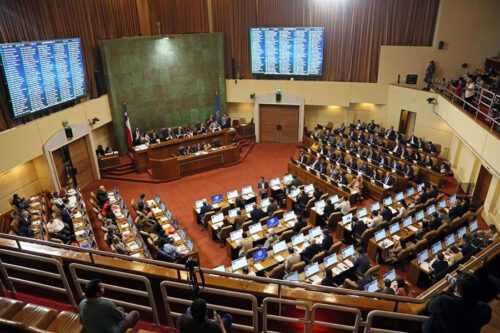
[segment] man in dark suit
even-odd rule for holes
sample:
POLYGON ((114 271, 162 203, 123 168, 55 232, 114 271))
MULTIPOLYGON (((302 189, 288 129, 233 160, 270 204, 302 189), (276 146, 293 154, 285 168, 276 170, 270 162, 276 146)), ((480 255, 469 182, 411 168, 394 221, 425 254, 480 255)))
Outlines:
POLYGON ((206 213, 211 211, 212 210, 212 206, 208 204, 206 200, 203 200, 203 205, 200 209, 200 217, 203 218, 206 213))
POLYGON ((339 178, 339 182, 344 185, 347 186, 348 184, 347 179, 344 173, 341 173, 339 178))
POLYGON ((432 183, 431 188, 427 193, 427 199, 432 198, 434 198, 435 199, 438 195, 439 194, 437 185, 433 184, 432 183))
POLYGON ((353 158, 347 163, 347 167, 351 169, 356 169, 357 171, 357 163, 355 159, 353 158))
POLYGON ((363 132, 361 130, 358 134, 358 140, 365 141, 366 141, 366 138, 363 132))
POLYGON ((398 160, 394 159, 393 160, 390 165, 389 167, 392 169, 393 169, 397 170, 402 171, 402 167, 398 160))
POLYGON ((408 144, 409 142, 411 146, 416 146, 417 142, 418 142, 418 138, 413 134, 412 134, 409 139, 408 142, 408 144))
POLYGON ((376 151, 374 151, 371 147, 367 155, 367 158, 371 160, 371 161, 378 162, 378 155, 376 151))
POLYGON ((327 199, 326 202, 326 204, 323 210, 323 219, 325 223, 329 217, 335 210, 334 204, 332 203, 330 199, 327 199))
POLYGON ((462 211, 459 200, 455 200, 452 204, 449 210, 449 216, 450 220, 452 220, 462 215, 462 211))
POLYGON ((364 290, 365 285, 369 284, 369 283, 378 279, 378 273, 373 273, 365 276, 357 281, 356 282, 356 283, 361 290, 364 290))
POLYGON ((97 204, 98 202, 99 207, 102 207, 106 201, 106 200, 108 196, 107 192, 105 190, 104 186, 101 185, 97 191, 96 194, 97 204))
POLYGON ((404 143, 404 139, 402 134, 398 132, 397 132, 395 136, 395 141, 399 143, 404 143))
POLYGON ((361 236, 367 228, 367 227, 362 220, 359 220, 355 215, 352 219, 353 222, 352 227, 352 231, 351 229, 353 241, 356 241, 356 239, 361 237, 361 236))
POLYGON ((330 231, 327 229, 323 229, 323 238, 321 246, 322 248, 325 252, 328 252, 330 248, 333 244, 333 238, 330 231))
POLYGON ((358 138, 356 131, 353 129, 351 129, 348 135, 351 140, 357 140, 358 138))
POLYGON ((413 167, 407 164, 406 163, 404 170, 403 170, 405 177, 409 179, 413 179, 414 175, 413 167))
POLYGON ((383 209, 382 209, 381 213, 380 213, 383 219, 383 220, 388 222, 392 219, 393 215, 392 211, 388 208, 388 206, 383 205, 383 209))
POLYGON ((379 163, 382 165, 389 165, 389 161, 387 157, 385 155, 381 155, 379 163))
POLYGON ((436 212, 432 213, 431 218, 430 220, 424 220, 422 223, 422 235, 426 233, 427 232, 434 230, 437 230, 441 224, 441 220, 438 216, 438 214, 439 213, 436 212))
POLYGON ((251 218, 254 223, 256 223, 260 221, 260 219, 264 217, 265 215, 262 209, 255 203, 253 206, 253 209, 250 213, 251 218))
POLYGON ((401 158, 405 159, 409 159, 410 157, 409 153, 407 149, 403 147, 402 150, 402 151, 400 155, 401 158))
POLYGON ((319 171, 321 164, 321 158, 319 155, 311 166, 314 169, 319 171))
POLYGON ((241 211, 239 208, 237 211, 237 214, 235 218, 234 227, 236 229, 241 229, 242 226, 245 221, 246 223, 246 219, 242 214, 241 216, 241 211))
POLYGON ((292 175, 292 181, 291 185, 297 187, 301 185, 301 182, 296 175, 292 175))
POLYGON ((368 143, 372 145, 377 145, 378 141, 376 137, 372 134, 371 133, 368 139, 368 143))
POLYGON ((134 134, 133 139, 133 143, 134 145, 138 145, 140 144, 140 140, 143 135, 145 135, 138 129, 140 128, 136 128, 134 134))
POLYGON ((374 120, 371 120, 369 124, 367 126, 367 130, 371 132, 374 130, 376 125, 375 126, 374 120))
POLYGON ((394 177, 388 172, 386 172, 386 174, 383 180, 382 181, 384 185, 389 186, 393 186, 394 182, 394 177))
POLYGON ((243 198, 241 194, 235 199, 234 206, 236 208, 240 208, 242 211, 245 207, 245 200, 244 202, 243 198))
POLYGON ((327 170, 327 166, 325 162, 323 161, 320 166, 320 167, 318 171, 322 174, 326 174, 327 170))
POLYGON ((371 170, 369 166, 366 162, 363 162, 363 163, 360 169, 358 170, 362 173, 366 175, 370 175, 371 174, 371 170))
POLYGON ((392 140, 396 139, 395 138, 395 134, 394 127, 392 126, 390 126, 390 128, 386 130, 385 134, 385 138, 392 140))
POLYGON ((448 262, 444 260, 444 256, 442 252, 440 252, 436 255, 435 260, 432 264, 431 267, 433 270, 434 275, 437 275, 443 271, 448 268, 448 262))
POLYGON ((297 213, 302 213, 309 200, 307 193, 305 193, 303 189, 301 189, 298 196, 297 197, 297 201, 294 205, 294 211, 297 213))
POLYGON ((299 162, 303 164, 308 164, 308 156, 306 154, 302 153, 300 153, 299 162))
POLYGON ((322 249, 321 245, 316 243, 316 239, 312 238, 310 242, 310 245, 306 247, 302 253, 300 254, 301 258, 301 260, 306 262, 310 262, 313 257, 317 254, 322 251, 322 249))
POLYGON ((260 180, 257 185, 258 191, 259 189, 259 193, 262 199, 267 198, 268 194, 269 185, 267 181, 265 179, 263 175, 262 177, 261 175, 260 180))
POLYGON ((277 204, 275 202, 274 198, 270 197, 269 200, 269 205, 267 207, 267 213, 270 218, 272 215, 278 208, 277 204))
POLYGON ((399 144, 395 144, 397 145, 393 147, 391 151, 396 155, 399 156, 401 154, 402 148, 400 144, 398 143, 399 144))
POLYGON ((293 229, 294 233, 297 234, 299 233, 301 229, 307 225, 305 221, 302 219, 302 215, 299 214, 297 217, 297 222, 294 224, 293 229))
POLYGON ((416 148, 420 149, 424 149, 425 148, 425 144, 421 138, 418 138, 416 146, 416 148))
POLYGON ((358 254, 357 258, 353 261, 353 267, 355 271, 362 275, 364 275, 366 271, 370 268, 370 261, 368 256, 364 249, 362 247, 358 248, 358 254))
POLYGON ((437 150, 434 144, 430 141, 429 140, 428 145, 426 151, 430 153, 436 153, 437 151, 437 150))

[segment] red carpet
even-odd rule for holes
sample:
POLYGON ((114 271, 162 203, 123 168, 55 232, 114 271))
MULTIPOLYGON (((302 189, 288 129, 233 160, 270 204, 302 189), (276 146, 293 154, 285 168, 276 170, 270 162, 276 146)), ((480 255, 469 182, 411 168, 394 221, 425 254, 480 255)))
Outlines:
MULTIPOLYGON (((231 261, 226 254, 226 248, 221 248, 208 237, 208 232, 200 232, 200 227, 194 220, 192 210, 195 201, 202 198, 209 198, 216 194, 224 194, 228 191, 234 189, 241 191, 242 186, 252 185, 255 191, 260 175, 269 179, 275 177, 281 177, 287 172, 287 162, 290 157, 297 154, 297 144, 260 143, 255 145, 243 162, 237 165, 188 176, 172 182, 157 184, 131 182, 105 179, 91 184, 81 191, 89 205, 90 191, 96 191, 99 185, 103 185, 110 191, 115 184, 131 210, 130 202, 133 197, 136 201, 141 193, 145 193, 148 199, 158 193, 194 242, 197 249, 200 254, 200 260, 202 267, 212 268, 222 264, 229 265, 231 261)), ((101 230, 96 230, 98 246, 102 249, 109 249, 102 239, 102 234, 101 230)), ((94 214, 90 213, 92 220, 94 220, 94 214)))

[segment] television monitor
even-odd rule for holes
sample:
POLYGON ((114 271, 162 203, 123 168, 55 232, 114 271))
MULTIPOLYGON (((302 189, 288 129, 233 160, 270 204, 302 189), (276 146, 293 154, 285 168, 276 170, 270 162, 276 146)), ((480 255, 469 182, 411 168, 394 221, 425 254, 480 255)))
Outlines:
POLYGON ((250 28, 251 74, 260 75, 282 75, 305 76, 321 76, 323 65, 323 52, 325 29, 324 27, 268 27, 264 28, 250 28))
POLYGON ((235 199, 238 195, 238 191, 236 190, 231 190, 233 191, 228 191, 227 194, 227 199, 230 200, 235 199))
POLYGON ((128 224, 131 226, 133 224, 133 220, 131 216, 129 216, 128 219, 128 224))
POLYGON ((388 280, 392 282, 392 281, 396 280, 396 272, 394 268, 392 269, 383 275, 383 281, 388 280))
POLYGON ((445 243, 446 247, 449 247, 455 243, 455 236, 454 234, 450 234, 445 237, 445 243))
POLYGON ((411 196, 415 194, 415 188, 413 187, 409 187, 411 188, 408 188, 406 192, 407 194, 407 196, 411 196))
POLYGON ((193 252, 194 248, 194 244, 192 240, 188 238, 187 243, 188 248, 190 252, 193 252))
POLYGON ((238 212, 238 208, 236 208, 229 210, 228 213, 229 218, 234 218, 236 217, 238 212))
POLYGON ((318 211, 319 210, 323 209, 326 205, 325 201, 323 200, 318 200, 320 201, 316 201, 315 203, 315 207, 318 211))
POLYGON ((328 256, 324 258, 324 267, 327 268, 337 263, 338 259, 338 258, 336 253, 333 254, 328 256))
POLYGON ((243 229, 239 229, 230 233, 230 237, 231 241, 235 242, 236 241, 242 238, 243 233, 243 229))
POLYGON ((299 275, 298 271, 295 271, 295 272, 288 274, 285 277, 284 275, 284 280, 291 282, 299 282, 299 275))
POLYGON ((278 225, 279 221, 278 217, 274 217, 267 220, 267 227, 269 228, 276 227, 274 226, 278 225))
POLYGON ((149 258, 150 256, 149 250, 146 248, 144 248, 143 251, 143 255, 145 258, 149 258))
POLYGON ((396 222, 389 226, 389 231, 391 236, 392 235, 399 231, 400 230, 400 226, 398 222, 396 222))
POLYGON ((476 230, 477 230, 478 226, 478 224, 477 220, 472 221, 469 225, 469 231, 472 232, 476 230))
POLYGON ((354 255, 354 246, 352 245, 350 245, 346 247, 342 250, 342 259, 344 260, 354 255))
POLYGON ((244 195, 249 194, 253 192, 252 187, 253 186, 245 186, 247 187, 243 187, 242 190, 242 194, 244 195))
POLYGON ((200 208, 203 206, 203 202, 207 199, 202 199, 195 201, 195 207, 199 209, 200 208))
POLYGON ((169 210, 167 210, 166 215, 167 219, 170 220, 172 219, 172 212, 169 210))
POLYGON ((283 216, 284 221, 287 222, 292 220, 296 218, 295 212, 294 211, 290 211, 286 213, 283 216))
POLYGON ((436 209, 434 205, 431 205, 427 207, 426 210, 428 215, 430 215, 435 212, 436 212, 436 209))
POLYGON ((265 198, 261 200, 260 204, 262 208, 264 208, 268 206, 269 204, 270 199, 269 198, 265 198))
POLYGON ((342 221, 344 225, 350 223, 352 221, 352 217, 353 217, 352 213, 348 213, 350 214, 345 215, 342 217, 342 221))
POLYGON ((395 201, 400 201, 404 199, 404 194, 403 192, 400 192, 396 193, 395 197, 395 201))
POLYGON ((293 179, 293 178, 291 174, 288 174, 283 176, 283 181, 284 183, 288 183, 292 181, 293 179))
POLYGON ((375 211, 379 211, 380 209, 380 203, 378 202, 376 202, 370 205, 370 210, 371 212, 375 211))
POLYGON ((424 187, 425 187, 425 183, 421 183, 417 185, 417 191, 420 192, 421 192, 424 187))
POLYGON ((137 243, 140 248, 142 248, 143 244, 143 241, 141 237, 138 237, 137 239, 137 243))
POLYGON ((234 272, 247 266, 248 265, 246 257, 242 257, 232 261, 232 271, 234 272))
POLYGON ((299 192, 300 194, 300 189, 293 189, 292 191, 291 189, 290 196, 290 197, 294 198, 294 197, 298 196, 299 192))
POLYGON ((450 203, 451 204, 455 202, 456 200, 456 195, 452 195, 449 199, 450 203))
POLYGON ((166 210, 166 206, 164 202, 161 202, 160 205, 161 210, 164 211, 166 210))
POLYGON ((177 219, 175 218, 174 218, 172 223, 174 228, 177 230, 179 229, 179 224, 177 219))
POLYGON ((286 250, 287 249, 287 245, 285 240, 283 240, 273 245, 273 254, 276 255, 276 254, 286 250))
POLYGON ((249 226, 249 233, 252 235, 262 231, 262 226, 260 222, 253 224, 249 226))
POLYGON ((270 180, 270 186, 276 186, 280 185, 280 179, 278 178, 274 178, 270 180))
POLYGON ((374 237, 375 235, 375 241, 378 242, 386 238, 386 230, 384 229, 382 229, 380 230, 376 232, 375 231, 374 237))
POLYGON ((422 210, 418 210, 420 211, 416 212, 415 217, 417 222, 423 220, 424 218, 424 211, 422 210))
POLYGON ((441 208, 445 208, 446 206, 446 201, 444 200, 442 200, 438 202, 438 207, 441 208))
POLYGON ((113 192, 116 196, 118 194, 118 190, 116 186, 114 186, 113 188, 113 192))
POLYGON ((215 214, 210 217, 212 222, 212 224, 217 224, 223 221, 224 220, 224 216, 223 213, 219 213, 215 214))
POLYGON ((318 262, 314 262, 309 265, 305 266, 304 270, 305 274, 306 279, 307 278, 319 272, 320 271, 318 262))
POLYGON ((388 206, 392 204, 392 197, 389 196, 389 197, 384 198, 383 200, 383 204, 386 206, 388 206))
POLYGON ((429 257, 428 254, 428 250, 426 249, 422 251, 417 255, 418 263, 418 264, 422 264, 420 263, 427 261, 429 257))
POLYGON ((357 217, 360 218, 361 218, 367 215, 367 211, 366 207, 364 207, 358 210, 357 211, 357 217))
POLYGON ((28 116, 60 104, 66 103, 87 95, 81 46, 79 37, 63 39, 0 44, 0 56, 2 72, 6 85, 10 110, 14 119, 28 116))
POLYGON ((136 226, 134 224, 132 227, 132 232, 134 236, 137 236, 138 232, 138 230, 136 226))
POLYGON ((253 209, 253 205, 255 204, 252 203, 247 204, 245 205, 245 209, 246 213, 250 213, 253 209))
POLYGON ((213 270, 223 272, 225 272, 225 266, 223 265, 218 266, 211 269, 213 270))
POLYGON ((223 201, 223 195, 221 194, 217 194, 219 195, 212 196, 212 198, 211 199, 213 204, 217 204, 223 201))
POLYGON ((267 249, 263 248, 262 248, 257 251, 253 253, 253 257, 254 263, 255 263, 264 259, 267 257, 267 249))
POLYGON ((466 228, 465 226, 460 228, 459 228, 457 232, 458 239, 461 240, 466 233, 466 228))
POLYGON ((304 188, 304 192, 307 193, 314 192, 314 186, 311 184, 307 184, 309 185, 305 185, 304 188))
POLYGON ((185 240, 186 240, 186 233, 184 229, 182 228, 180 228, 179 232, 182 239, 185 240))
POLYGON ((157 203, 161 202, 161 198, 159 194, 155 194, 155 197, 154 198, 157 203))
POLYGON ((339 197, 338 195, 335 195, 331 196, 327 199, 333 204, 337 203, 339 201, 339 197))
POLYGON ((370 292, 375 292, 379 290, 378 284, 378 280, 373 280, 373 281, 369 283, 364 286, 364 290, 370 292))
POLYGON ((434 243, 431 247, 432 254, 435 255, 440 252, 442 251, 442 245, 441 241, 437 241, 439 242, 434 243))
POLYGON ((412 218, 411 216, 407 216, 407 217, 403 219, 403 227, 405 228, 411 225, 412 223, 412 218))
POLYGON ((291 238, 293 247, 294 246, 297 246, 305 242, 305 238, 303 234, 300 234, 296 235, 291 238))
POLYGON ((310 239, 313 238, 317 237, 322 235, 322 231, 320 225, 309 230, 309 235, 310 239))

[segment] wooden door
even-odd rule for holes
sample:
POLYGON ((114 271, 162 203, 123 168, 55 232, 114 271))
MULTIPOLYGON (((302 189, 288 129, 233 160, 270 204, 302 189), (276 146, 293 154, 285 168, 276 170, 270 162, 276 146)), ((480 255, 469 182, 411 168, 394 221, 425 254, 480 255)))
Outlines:
POLYGON ((85 138, 81 138, 69 144, 68 147, 72 165, 75 170, 76 168, 76 179, 80 188, 83 188, 93 181, 95 180, 86 141, 85 138))
POLYGON ((66 165, 63 156, 62 148, 52 152, 53 160, 60 186, 65 187, 68 183, 68 175, 66 169, 66 165))
POLYGON ((479 201, 483 204, 485 200, 490 186, 490 184, 492 177, 491 173, 483 166, 481 164, 481 166, 474 190, 473 195, 474 202, 475 201, 479 201))
POLYGON ((260 142, 267 142, 294 143, 298 142, 299 122, 299 106, 287 105, 260 105, 259 113, 260 125, 260 142))

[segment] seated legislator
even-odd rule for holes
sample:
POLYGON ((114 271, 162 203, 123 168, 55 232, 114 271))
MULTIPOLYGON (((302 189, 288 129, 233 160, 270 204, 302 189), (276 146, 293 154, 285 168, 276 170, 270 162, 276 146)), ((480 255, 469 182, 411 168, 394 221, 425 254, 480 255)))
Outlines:
POLYGON ((101 185, 97 191, 96 194, 97 204, 98 202, 99 207, 102 207, 106 201, 108 195, 103 185, 101 185))
POLYGON ((293 230, 295 234, 298 234, 302 228, 303 228, 307 225, 306 221, 304 221, 301 215, 298 215, 297 218, 297 223, 296 221, 293 227, 293 230))
POLYGON ((366 285, 369 283, 378 279, 378 273, 373 273, 365 276, 357 281, 356 282, 356 283, 361 290, 363 290, 365 285, 366 285))
POLYGON ((333 238, 329 230, 327 229, 323 229, 323 239, 321 245, 322 249, 327 252, 328 252, 330 248, 333 244, 333 238))
POLYGON ((296 264, 300 262, 301 260, 300 254, 297 253, 293 247, 288 247, 289 255, 286 259, 285 262, 285 270, 287 273, 290 272, 291 267, 296 264))
POLYGON ((346 128, 345 123, 342 122, 334 131, 335 133, 339 134, 344 133, 344 132, 346 128))
POLYGON ((362 177, 361 175, 357 175, 351 182, 348 187, 353 191, 361 194, 364 186, 363 182, 364 182, 362 177))
POLYGON ((434 261, 431 266, 433 270, 434 275, 438 275, 441 272, 448 268, 448 263, 449 262, 445 261, 444 256, 442 252, 439 252, 436 256, 434 261))
POLYGON ((228 114, 229 113, 224 113, 224 114, 221 120, 221 126, 223 129, 226 128, 231 128, 231 119, 228 114))
POLYGON ((251 218, 254 223, 256 223, 260 221, 265 215, 262 209, 259 205, 255 203, 253 206, 253 210, 250 213, 251 218))
POLYGON ((86 332, 98 332, 121 333, 135 326, 140 317, 139 312, 134 310, 129 313, 125 313, 123 308, 117 306, 110 300, 103 298, 105 291, 104 286, 100 280, 95 279, 87 282, 84 288, 85 299, 81 301, 78 308, 80 321, 86 332))
POLYGON ((263 246, 263 248, 268 249, 270 249, 271 246, 278 241, 279 238, 274 229, 271 229, 265 232, 267 237, 265 242, 263 246))
POLYGON ((235 229, 241 229, 242 225, 246 222, 246 218, 241 214, 241 209, 239 209, 238 208, 236 217, 234 219, 234 225, 233 225, 235 229))
POLYGON ((136 145, 140 145, 141 143, 141 138, 145 135, 138 129, 140 128, 136 128, 133 137, 133 144, 136 145))
POLYGON ((112 147, 108 145, 106 148, 105 153, 106 154, 113 154, 114 152, 112 147))
POLYGON ((371 120, 369 124, 368 124, 366 129, 370 132, 371 132, 375 129, 375 125, 374 120, 371 120))
POLYGON ((313 237, 310 241, 310 245, 306 247, 302 253, 300 255, 302 261, 310 262, 313 257, 317 254, 322 251, 322 249, 321 245, 316 243, 316 239, 313 237))
POLYGON ((383 294, 394 295, 395 293, 394 289, 391 287, 392 281, 388 279, 386 279, 382 282, 384 283, 384 287, 382 291, 380 292, 383 294))
POLYGON ((386 187, 392 187, 394 183, 394 177, 388 172, 386 172, 386 174, 382 182, 386 187))
POLYGON ((47 229, 50 236, 52 238, 60 239, 62 241, 66 244, 70 243, 71 241, 75 240, 75 238, 73 234, 72 229, 62 221, 56 218, 52 218, 47 224, 47 229))
POLYGON ((357 238, 361 238, 361 236, 368 228, 363 221, 363 220, 358 219, 357 216, 353 216, 352 221, 353 221, 352 226, 352 231, 351 229, 352 236, 352 240, 355 242, 357 238))
POLYGON ((187 257, 178 251, 174 244, 175 242, 176 241, 172 237, 168 237, 165 243, 162 248, 161 247, 158 251, 157 259, 160 260, 170 262, 180 263, 184 263, 184 262, 187 257))
POLYGON ((350 201, 348 200, 346 196, 342 196, 339 203, 335 204, 336 205, 335 208, 336 210, 342 212, 343 215, 347 215, 348 214, 350 209, 351 209, 350 201))
POLYGON ((362 275, 364 275, 366 271, 370 268, 370 261, 368 255, 362 247, 361 247, 357 249, 358 254, 357 258, 353 261, 353 267, 355 271, 362 275))
POLYGON ((131 254, 130 253, 120 238, 116 236, 114 236, 112 240, 111 248, 115 250, 114 251, 119 254, 127 255, 131 254))
POLYGON ((259 194, 261 197, 261 199, 267 198, 268 194, 269 185, 267 181, 265 180, 264 176, 261 176, 259 181, 257 185, 258 191, 259 189, 259 194))
POLYGON ((177 321, 177 326, 181 333, 203 332, 218 333, 225 333, 229 332, 232 325, 232 316, 226 312, 222 317, 217 313, 213 319, 208 319, 207 314, 208 312, 206 302, 203 298, 197 298, 192 302, 190 307, 187 309, 186 313, 180 316, 177 321))
POLYGON ((246 255, 247 251, 248 251, 253 248, 253 242, 252 238, 248 237, 248 234, 245 232, 243 232, 242 239, 239 240, 239 242, 238 246, 240 247, 239 256, 241 257, 246 255))
POLYGON ((104 150, 102 145, 98 145, 97 149, 96 150, 96 155, 99 156, 104 156, 105 154, 105 150, 104 150))
POLYGON ((28 237, 32 237, 34 235, 34 231, 31 228, 31 217, 28 211, 24 210, 23 210, 20 217, 19 216, 18 225, 18 229, 17 234, 20 236, 28 237))
POLYGON ((269 200, 269 205, 267 207, 267 214, 270 218, 272 215, 278 208, 277 204, 275 202, 274 198, 270 197, 269 200))

